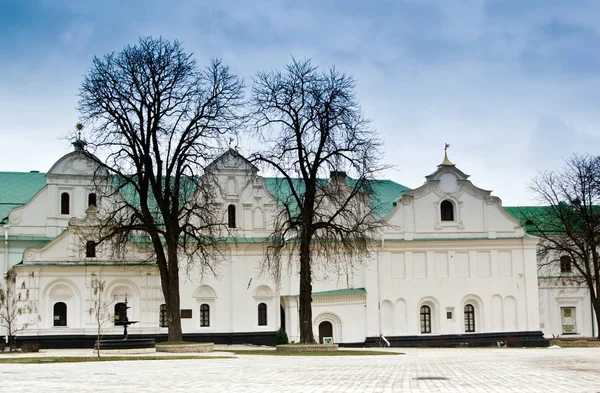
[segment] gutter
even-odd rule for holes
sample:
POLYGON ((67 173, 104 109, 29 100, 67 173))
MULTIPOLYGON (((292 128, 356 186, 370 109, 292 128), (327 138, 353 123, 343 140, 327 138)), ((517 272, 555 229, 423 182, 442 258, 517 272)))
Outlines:
POLYGON ((5 257, 3 273, 3 277, 6 277, 8 272, 9 266, 9 235, 8 237, 9 229, 9 225, 5 223, 4 227, 4 231, 5 251, 5 257))

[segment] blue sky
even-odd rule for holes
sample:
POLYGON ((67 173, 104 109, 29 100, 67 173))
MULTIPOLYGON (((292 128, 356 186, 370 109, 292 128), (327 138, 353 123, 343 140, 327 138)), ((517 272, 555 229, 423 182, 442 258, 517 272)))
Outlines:
MULTIPOLYGON (((526 185, 539 170, 556 170, 571 153, 596 153, 600 152, 600 2, 547 0, 449 1, 408 0, 370 1, 173 1, 3 0, 0 4, 0 171, 47 171, 59 157, 71 149, 64 137, 70 134, 79 117, 76 110, 78 89, 94 55, 100 56, 136 42, 139 36, 151 35, 180 40, 201 65, 218 56, 248 83, 257 70, 281 69, 292 57, 309 58, 322 67, 334 66, 357 78, 358 99, 385 143, 385 162, 394 166, 385 176, 409 187, 418 187, 442 160, 444 142, 450 143, 449 157, 477 186, 491 190, 507 205, 534 204, 526 185)), ((242 140, 241 151, 247 153, 248 145, 242 140)))

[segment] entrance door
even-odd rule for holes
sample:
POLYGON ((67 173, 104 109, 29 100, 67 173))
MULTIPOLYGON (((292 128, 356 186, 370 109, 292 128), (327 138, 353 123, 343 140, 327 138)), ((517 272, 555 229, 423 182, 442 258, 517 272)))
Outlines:
POLYGON ((576 334, 577 331, 576 326, 576 311, 575 307, 561 307, 562 334, 576 334))
POLYGON ((323 344, 323 338, 326 337, 333 337, 333 328, 331 322, 326 321, 319 323, 319 343, 323 344))

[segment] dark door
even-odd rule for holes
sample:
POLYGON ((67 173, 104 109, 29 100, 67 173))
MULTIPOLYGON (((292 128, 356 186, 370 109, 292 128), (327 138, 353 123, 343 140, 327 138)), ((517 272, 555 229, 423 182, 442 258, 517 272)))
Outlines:
POLYGON ((285 311, 283 306, 281 304, 280 307, 280 326, 283 331, 285 331, 285 311))
POLYGON ((319 343, 323 344, 323 338, 326 337, 331 337, 333 336, 332 331, 333 333, 332 325, 330 322, 326 321, 319 323, 319 343))

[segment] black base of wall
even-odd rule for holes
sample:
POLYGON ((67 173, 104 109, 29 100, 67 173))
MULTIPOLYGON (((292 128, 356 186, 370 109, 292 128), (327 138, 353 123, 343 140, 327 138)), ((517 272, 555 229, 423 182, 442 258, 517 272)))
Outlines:
MULTIPOLYGON (((513 347, 545 347, 549 345, 549 340, 545 339, 541 331, 528 331, 524 332, 507 332, 466 334, 419 336, 386 336, 392 347, 476 347, 497 346, 497 345, 513 347)), ((183 340, 194 342, 211 342, 217 344, 242 344, 265 345, 271 346, 275 345, 276 331, 260 332, 195 334, 183 334, 183 340)), ((93 348, 97 337, 93 335, 50 335, 48 336, 21 336, 17 338, 18 346, 25 343, 39 343, 43 349, 73 348, 93 348)), ((363 342, 338 344, 343 347, 376 347, 381 346, 378 337, 369 337, 363 342)), ((128 335, 132 339, 143 339, 154 338, 157 343, 167 341, 167 334, 158 335, 128 335)), ((104 335, 102 339, 113 340, 121 339, 122 335, 104 335)))
MULTIPOLYGON (((549 340, 545 339, 541 331, 527 331, 523 332, 510 332, 482 333, 464 334, 420 336, 385 336, 390 343, 391 347, 480 347, 496 346, 521 347, 547 347, 549 344, 549 340)), ((382 345, 378 337, 369 337, 362 343, 354 343, 340 344, 340 346, 355 347, 377 347, 382 345)))
MULTIPOLYGON (((276 331, 270 331, 268 332, 219 333, 205 334, 183 334, 183 341, 200 342, 211 342, 217 344, 242 344, 265 345, 273 346, 275 343, 276 331)), ((21 336, 17 337, 17 346, 27 343, 39 343, 42 349, 91 348, 93 349, 98 336, 92 335, 41 335, 39 336, 21 336)), ((167 334, 151 335, 140 335, 130 334, 128 339, 154 339, 156 343, 165 342, 168 340, 167 334)), ((118 340, 122 339, 122 335, 105 335, 101 338, 105 340, 118 340)))

